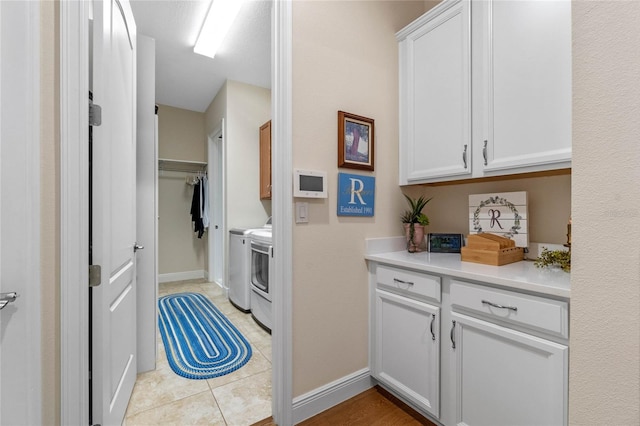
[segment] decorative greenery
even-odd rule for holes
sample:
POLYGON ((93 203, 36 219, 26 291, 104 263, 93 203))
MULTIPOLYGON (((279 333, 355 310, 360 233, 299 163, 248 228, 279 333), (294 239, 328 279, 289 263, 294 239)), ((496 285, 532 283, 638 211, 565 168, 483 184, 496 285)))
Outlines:
POLYGON ((424 214, 420 214, 420 215, 418 218, 418 222, 419 224, 424 226, 428 226, 430 222, 429 223, 429 218, 424 214))
POLYGON ((422 213, 422 211, 432 198, 426 199, 423 195, 416 199, 413 199, 405 194, 403 194, 409 203, 410 208, 405 211, 401 216, 401 222, 410 224, 409 229, 409 238, 407 242, 407 247, 410 248, 413 243, 415 229, 414 225, 417 224, 425 226, 429 225, 429 219, 426 214, 422 213))
POLYGON ((570 251, 560 250, 549 250, 544 246, 543 249, 539 256, 539 258, 534 262, 535 266, 540 268, 542 267, 555 265, 560 267, 564 272, 570 272, 571 266, 571 255, 570 251))
POLYGON ((402 223, 417 223, 425 225, 429 225, 429 219, 422 211, 432 198, 426 199, 423 195, 416 199, 413 199, 405 194, 403 194, 407 200, 410 206, 410 208, 405 211, 401 217, 402 223))

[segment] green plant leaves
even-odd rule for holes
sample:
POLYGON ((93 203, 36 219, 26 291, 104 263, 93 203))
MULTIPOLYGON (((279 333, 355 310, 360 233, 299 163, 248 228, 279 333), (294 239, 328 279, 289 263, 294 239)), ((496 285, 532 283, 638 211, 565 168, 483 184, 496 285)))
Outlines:
POLYGON ((428 217, 421 212, 427 204, 431 201, 432 197, 427 199, 423 196, 421 196, 416 199, 412 198, 403 193, 409 204, 410 208, 404 212, 400 219, 404 223, 419 223, 423 225, 428 225, 429 221, 428 217))
POLYGON ((570 251, 560 250, 549 250, 544 246, 543 249, 539 256, 539 258, 534 262, 535 266, 540 268, 542 267, 555 265, 560 267, 564 272, 570 272, 571 266, 571 255, 570 251))

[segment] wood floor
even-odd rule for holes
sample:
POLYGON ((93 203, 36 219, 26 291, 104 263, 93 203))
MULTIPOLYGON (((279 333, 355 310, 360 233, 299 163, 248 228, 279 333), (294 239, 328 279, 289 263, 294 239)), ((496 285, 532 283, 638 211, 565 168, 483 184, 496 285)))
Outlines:
MULTIPOLYGON (((376 386, 338 405, 299 424, 301 426, 350 425, 367 425, 390 426, 420 425, 437 426, 380 387, 376 386)), ((276 426, 271 419, 265 419, 252 426, 276 426)))

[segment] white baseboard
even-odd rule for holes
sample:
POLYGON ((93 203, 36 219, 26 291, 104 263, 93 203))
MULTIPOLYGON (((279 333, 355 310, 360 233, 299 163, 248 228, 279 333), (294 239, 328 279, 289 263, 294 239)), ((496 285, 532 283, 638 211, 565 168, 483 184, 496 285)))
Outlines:
POLYGON ((372 387, 374 382, 370 375, 370 368, 365 368, 300 396, 293 399, 293 423, 297 424, 322 412, 361 393, 372 387))
POLYGON ((193 271, 188 271, 171 273, 159 274, 158 278, 158 282, 160 283, 176 281, 180 281, 197 279, 201 279, 205 277, 205 270, 195 270, 193 271))

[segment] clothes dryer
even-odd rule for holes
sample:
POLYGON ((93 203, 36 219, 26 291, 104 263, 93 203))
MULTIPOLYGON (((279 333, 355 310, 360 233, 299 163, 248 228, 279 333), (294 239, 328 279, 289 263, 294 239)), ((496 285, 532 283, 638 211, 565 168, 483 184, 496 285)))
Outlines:
POLYGON ((250 312, 251 307, 250 302, 251 298, 250 275, 250 260, 251 256, 250 247, 250 234, 254 231, 262 228, 234 228, 229 231, 229 268, 228 297, 229 301, 238 309, 246 313, 250 312))
POLYGON ((251 313, 254 320, 266 330, 271 332, 272 324, 272 291, 271 287, 273 270, 273 256, 272 231, 269 227, 264 229, 255 231, 250 234, 251 242, 251 265, 250 269, 251 293, 251 313))

